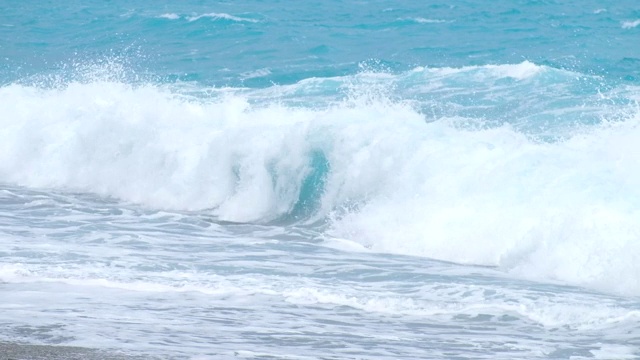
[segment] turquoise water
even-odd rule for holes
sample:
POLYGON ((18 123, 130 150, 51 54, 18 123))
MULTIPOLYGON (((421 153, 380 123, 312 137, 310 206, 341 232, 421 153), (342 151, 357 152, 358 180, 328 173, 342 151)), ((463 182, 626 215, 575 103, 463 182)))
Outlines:
POLYGON ((600 1, 565 2, 555 1, 506 1, 488 5, 472 1, 450 4, 434 2, 418 3, 414 1, 308 2, 296 4, 274 1, 210 2, 187 1, 183 2, 158 1, 146 6, 122 1, 96 2, 64 2, 43 1, 35 4, 29 2, 4 6, 2 20, 3 81, 12 82, 34 74, 58 72, 74 63, 95 63, 116 57, 127 64, 128 69, 167 81, 195 81, 204 85, 266 87, 274 84, 291 84, 307 78, 341 76, 358 73, 363 63, 385 70, 404 71, 418 66, 443 67, 530 62, 615 79, 638 81, 637 21, 640 11, 633 1, 611 3, 600 1))
POLYGON ((85 346, 170 359, 266 358, 467 359, 616 359, 640 357, 638 330, 640 283, 640 144, 640 6, 630 1, 523 1, 446 3, 405 1, 243 2, 157 1, 152 4, 118 1, 0 2, 0 292, 0 340, 85 346))

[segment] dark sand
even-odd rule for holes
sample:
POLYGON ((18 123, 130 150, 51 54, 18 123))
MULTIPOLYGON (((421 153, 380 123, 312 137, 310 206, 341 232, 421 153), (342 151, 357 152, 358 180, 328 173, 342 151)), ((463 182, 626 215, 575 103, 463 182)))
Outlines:
POLYGON ((64 346, 32 345, 17 344, 13 343, 0 342, 0 360, 146 360, 152 358, 127 356, 85 348, 64 346))

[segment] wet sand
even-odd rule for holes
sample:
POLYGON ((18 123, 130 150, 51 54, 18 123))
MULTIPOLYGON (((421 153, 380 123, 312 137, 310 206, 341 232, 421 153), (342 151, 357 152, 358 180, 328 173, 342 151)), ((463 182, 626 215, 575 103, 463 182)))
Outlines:
POLYGON ((63 346, 33 345, 18 344, 12 343, 0 342, 0 360, 144 360, 152 358, 133 356, 129 356, 105 352, 87 348, 63 346))

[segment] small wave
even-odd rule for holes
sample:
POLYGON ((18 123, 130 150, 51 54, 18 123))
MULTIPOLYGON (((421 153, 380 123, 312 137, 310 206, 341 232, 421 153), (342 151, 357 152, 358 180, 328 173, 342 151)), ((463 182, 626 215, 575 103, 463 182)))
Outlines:
POLYGON ((439 19, 434 19, 420 18, 421 17, 417 18, 411 19, 418 23, 445 23, 449 21, 445 20, 439 19))
POLYGON ((401 21, 409 21, 422 24, 428 24, 445 23, 449 22, 449 21, 441 19, 433 19, 418 17, 416 18, 400 18, 396 20, 401 21))
POLYGON ((189 22, 193 22, 205 18, 210 18, 214 20, 228 20, 236 22, 244 22, 257 23, 258 20, 247 18, 239 17, 231 15, 224 13, 207 13, 199 15, 191 16, 186 18, 189 22))
MULTIPOLYGON (((550 68, 541 65, 537 65, 528 61, 523 61, 525 62, 514 64, 486 65, 478 66, 469 66, 457 68, 451 68, 447 67, 441 68, 430 68, 426 70, 428 72, 443 76, 447 76, 456 74, 473 73, 481 73, 498 78, 512 78, 518 80, 522 80, 530 78, 539 74, 550 68)), ((412 70, 415 72, 425 71, 421 66, 412 70)))
POLYGON ((135 13, 135 9, 130 9, 124 13, 120 14, 120 17, 125 18, 129 18, 135 13))
POLYGON ((249 79, 262 77, 270 75, 271 73, 270 69, 266 68, 262 68, 252 71, 245 72, 241 74, 240 74, 242 79, 249 79))
POLYGON ((622 28, 625 29, 629 29, 634 28, 640 25, 640 19, 633 21, 628 21, 622 22, 622 28))
POLYGON ((518 64, 498 65, 487 65, 486 68, 495 73, 504 77, 508 77, 520 80, 524 79, 529 78, 538 74, 546 68, 533 63, 528 61, 523 62, 518 64))

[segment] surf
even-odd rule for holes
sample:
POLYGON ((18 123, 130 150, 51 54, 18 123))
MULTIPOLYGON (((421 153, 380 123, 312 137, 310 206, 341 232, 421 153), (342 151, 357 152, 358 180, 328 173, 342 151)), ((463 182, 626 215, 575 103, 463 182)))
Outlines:
POLYGON ((419 68, 399 73, 364 70, 359 74, 334 78, 309 78, 293 85, 276 85, 266 88, 201 88, 149 82, 133 83, 97 78, 69 81, 53 87, 14 83, 0 87, 0 105, 8 114, 0 120, 0 181, 6 184, 92 193, 155 209, 204 212, 221 221, 261 224, 282 223, 321 227, 326 237, 349 239, 373 251, 422 256, 457 263, 493 266, 528 278, 553 279, 618 291, 640 291, 640 286, 628 274, 640 274, 631 256, 637 249, 640 176, 637 138, 640 134, 635 88, 613 84, 595 88, 595 78, 526 62, 514 64, 456 68, 419 68), (517 106, 516 100, 542 82, 555 94, 533 93, 539 107, 517 106), (490 117, 502 109, 489 95, 513 100, 512 119, 490 117), (467 101, 474 104, 459 110, 453 105, 467 101))

